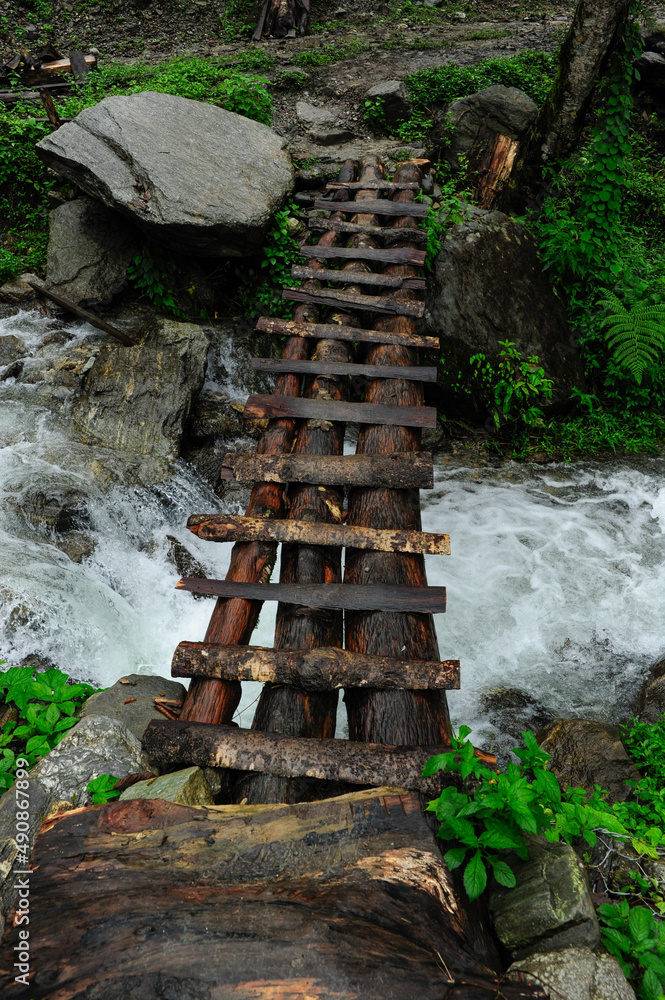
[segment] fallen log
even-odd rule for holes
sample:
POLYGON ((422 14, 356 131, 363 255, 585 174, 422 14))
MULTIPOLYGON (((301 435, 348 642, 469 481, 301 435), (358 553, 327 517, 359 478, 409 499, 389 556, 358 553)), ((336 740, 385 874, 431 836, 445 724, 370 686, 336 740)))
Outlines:
POLYGON ((354 363, 306 361, 291 361, 279 359, 252 358, 251 367, 255 370, 266 372, 297 372, 302 374, 319 375, 347 375, 354 379, 359 378, 407 378, 414 381, 437 382, 437 369, 432 367, 399 368, 398 366, 389 366, 367 365, 354 363))
MULTIPOLYGON (((373 214, 379 216, 404 216, 412 218, 426 217, 430 207, 426 204, 415 202, 402 203, 379 199, 364 199, 362 205, 362 214, 373 214)), ((340 209, 346 214, 360 214, 355 201, 349 201, 340 209)), ((323 199, 319 198, 314 200, 314 209, 331 209, 331 203, 323 199)))
POLYGON ((171 666, 173 677, 214 677, 226 680, 249 681, 297 686, 308 692, 325 691, 346 687, 370 687, 383 690, 392 689, 421 690, 459 688, 459 661, 406 661, 398 658, 363 655, 335 647, 292 649, 271 649, 254 646, 224 646, 217 644, 181 642, 175 650, 171 666))
MULTIPOLYGON (((441 773, 423 779, 422 772, 425 764, 432 756, 452 751, 450 745, 422 746, 398 746, 354 742, 342 739, 307 739, 228 726, 216 726, 190 722, 151 720, 143 734, 142 751, 159 767, 187 766, 218 767, 272 774, 283 777, 304 777, 377 787, 384 785, 406 788, 430 795, 438 794, 441 787, 441 773)), ((476 748, 475 756, 487 764, 494 766, 497 758, 476 748)))
POLYGON ((284 397, 276 395, 252 395, 248 399, 243 412, 244 419, 261 419, 279 417, 294 417, 300 419, 319 420, 333 422, 347 422, 422 427, 436 427, 437 412, 435 407, 423 407, 394 406, 386 404, 349 403, 337 400, 284 397))
POLYGON ((426 252, 407 248, 375 249, 324 247, 318 246, 301 246, 298 251, 301 256, 316 259, 332 259, 363 260, 393 264, 412 264, 418 266, 423 266, 426 258, 426 252))
POLYGON ((36 291, 50 299, 63 308, 85 320, 93 326, 111 335, 127 345, 135 346, 138 342, 100 318, 67 299, 51 291, 34 281, 28 279, 28 284, 36 291))
POLYGON ((411 453, 406 452, 375 455, 328 456, 324 469, 319 460, 312 456, 285 454, 225 454, 220 478, 242 482, 272 482, 277 483, 306 482, 314 485, 367 486, 433 489, 433 472, 432 455, 428 452, 411 453))
POLYGON ((46 111, 49 122, 57 129, 61 126, 62 122, 55 107, 53 100, 49 93, 43 88, 39 92, 39 96, 46 111))
POLYGON ((300 265, 293 265, 291 269, 292 277, 302 280, 316 278, 331 282, 394 288, 404 287, 425 290, 426 282, 424 278, 402 278, 398 276, 389 276, 375 273, 370 271, 346 270, 338 270, 321 268, 317 269, 300 265))
MULTIPOLYGON (((309 229, 320 229, 352 234, 365 234, 381 238, 387 241, 397 239, 394 228, 366 224, 345 222, 329 219, 310 218, 308 222, 309 229)), ((413 243, 426 243, 427 235, 424 229, 414 228, 406 228, 399 234, 399 239, 406 240, 413 243)))
MULTIPOLYGON (((377 328, 372 330, 362 329, 342 324, 302 322, 303 321, 261 317, 257 322, 256 331, 267 333, 308 338, 348 340, 357 343, 386 343, 414 347, 438 349, 439 345, 439 338, 415 334, 412 330, 377 328)), ((362 250, 348 252, 355 252, 360 256, 362 250)))
POLYGON ((410 316, 421 319, 424 315, 424 303, 402 301, 381 296, 362 295, 341 290, 321 289, 313 292, 292 288, 283 288, 282 299, 289 301, 306 302, 341 309, 359 310, 410 316))
POLYGON ((327 182, 327 189, 333 190, 342 188, 350 191, 365 190, 374 191, 374 190, 394 192, 400 190, 409 190, 417 192, 421 189, 418 183, 405 182, 401 183, 379 179, 377 180, 367 180, 352 182, 327 182))

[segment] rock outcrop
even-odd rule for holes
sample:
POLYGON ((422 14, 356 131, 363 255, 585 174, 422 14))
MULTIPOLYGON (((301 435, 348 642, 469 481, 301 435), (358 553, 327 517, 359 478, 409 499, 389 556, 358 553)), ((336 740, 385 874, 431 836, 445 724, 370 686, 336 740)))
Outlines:
POLYGON ((154 700, 156 696, 176 700, 182 700, 186 692, 185 687, 179 682, 156 675, 128 674, 108 688, 92 695, 85 703, 80 713, 81 719, 100 715, 114 719, 122 723, 140 740, 146 727, 151 719, 163 718, 156 709, 154 700))
POLYGON ((635 1000, 635 993, 627 981, 617 960, 609 954, 602 953, 596 954, 584 946, 553 951, 543 954, 535 954, 514 963, 508 970, 508 978, 518 982, 538 984, 549 991, 549 995, 560 1000, 626 1000, 635 1000))
POLYGON ((513 139, 519 139, 534 122, 538 114, 538 107, 530 97, 518 88, 495 85, 452 102, 439 116, 435 122, 432 137, 434 144, 443 147, 445 159, 454 170, 460 169, 459 157, 469 153, 482 127, 486 126, 494 132, 508 136, 513 139), (451 125, 454 130, 450 136, 451 125))
POLYGON ((551 757, 547 767, 554 772, 561 786, 579 786, 590 792, 596 784, 608 791, 611 801, 625 801, 632 791, 625 781, 638 781, 640 775, 621 742, 621 732, 618 727, 590 720, 576 719, 557 719, 537 734, 539 744, 551 757))
POLYGON ((260 246, 274 212, 282 203, 293 186, 293 170, 283 139, 266 126, 206 103, 148 91, 136 94, 106 98, 39 142, 36 150, 42 159, 97 200, 133 219, 148 235, 184 253, 216 257, 249 255, 260 246))
POLYGON ((380 103, 386 125, 393 127, 397 126, 409 118, 412 110, 406 86, 401 80, 387 80, 373 86, 365 94, 366 99, 380 103))

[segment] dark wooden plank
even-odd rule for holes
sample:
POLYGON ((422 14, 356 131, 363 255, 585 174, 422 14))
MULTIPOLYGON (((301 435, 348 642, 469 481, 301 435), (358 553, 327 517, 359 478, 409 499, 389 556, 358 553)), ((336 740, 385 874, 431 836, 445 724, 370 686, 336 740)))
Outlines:
POLYGON ((341 204, 328 201, 324 199, 314 199, 314 208, 332 211, 340 211, 346 214, 375 214, 379 216, 422 217, 428 216, 429 205, 419 202, 397 202, 380 199, 364 199, 357 201, 351 201, 341 204))
POLYGON ((308 222, 309 229, 315 229, 362 235, 367 235, 389 241, 393 241, 398 239, 418 243, 426 243, 427 235, 425 229, 401 227, 397 230, 391 227, 385 227, 339 221, 332 219, 310 218, 308 222))
POLYGON ((93 326, 111 335, 125 344, 132 346, 137 345, 137 341, 132 338, 82 307, 44 287, 35 281, 28 280, 28 284, 36 291, 50 299, 63 308, 85 320, 93 326))
POLYGON ((221 474, 222 479, 242 482, 277 483, 306 482, 315 485, 327 485, 381 487, 396 489, 433 489, 433 466, 431 453, 425 452, 396 453, 375 455, 329 456, 324 464, 315 456, 291 454, 236 454, 228 453, 224 456, 221 474))
MULTIPOLYGON (((143 734, 142 749, 159 767, 189 764, 205 767, 212 766, 265 772, 286 777, 305 776, 322 780, 344 781, 354 784, 400 787, 434 794, 441 786, 441 774, 422 779, 424 763, 431 757, 451 749, 449 745, 425 746, 420 747, 362 743, 339 739, 305 739, 227 726, 218 726, 166 720, 151 720, 143 734)), ((476 749, 476 757, 495 765, 496 757, 476 749)))
POLYGON ((365 271, 358 271, 338 270, 323 268, 316 268, 300 265, 293 265, 291 271, 292 277, 302 280, 314 279, 338 283, 374 286, 385 288, 393 288, 426 289, 426 280, 422 278, 404 278, 365 271))
POLYGON ((355 654, 337 647, 326 647, 315 649, 282 650, 251 646, 230 646, 181 641, 174 653, 171 672, 173 677, 213 677, 228 680, 264 682, 297 686, 307 691, 326 691, 331 689, 370 687, 378 689, 437 689, 458 690, 460 685, 460 661, 407 661, 392 657, 355 654))
POLYGON ((303 361, 292 361, 276 359, 252 358, 251 365, 254 370, 265 372, 294 372, 313 375, 347 375, 353 378, 400 378, 415 381, 436 382, 438 373, 435 367, 411 367, 367 365, 354 363, 303 361))
POLYGON ((77 50, 72 50, 69 55, 71 70, 77 82, 82 84, 86 82, 90 72, 88 64, 85 57, 81 51, 77 50))
POLYGON ((408 427, 436 427, 437 412, 435 407, 408 407, 347 402, 334 400, 297 398, 275 395, 251 395, 248 399, 243 412, 244 419, 261 419, 284 418, 307 419, 368 424, 393 425, 408 427))
POLYGON ((446 606, 446 587, 394 587, 389 585, 305 584, 259 584, 234 581, 183 577, 176 585, 176 589, 222 597, 264 601, 269 600, 311 608, 396 611, 408 611, 417 613, 434 614, 444 613, 446 606))
POLYGON ((447 534, 347 526, 335 523, 320 523, 304 520, 246 517, 223 514, 198 514, 188 517, 187 527, 201 539, 219 542, 234 541, 261 541, 281 543, 296 543, 308 545, 350 547, 366 550, 408 552, 450 555, 450 538, 447 534))
POLYGON ((416 192, 420 191, 420 184, 409 182, 396 182, 380 180, 377 181, 333 182, 327 183, 327 188, 332 190, 337 189, 345 189, 350 191, 357 190, 380 190, 397 191, 408 190, 416 192))
POLYGON ((388 263, 389 264, 412 264, 418 266, 423 266, 426 258, 426 252, 408 248, 374 249, 309 246, 301 246, 298 252, 301 256, 312 259, 334 259, 363 260, 388 263))
POLYGON ((368 330, 340 324, 313 323, 269 317, 260 317, 256 326, 256 331, 274 334, 318 339, 347 340, 356 343, 370 343, 391 344, 406 347, 434 349, 439 348, 439 341, 437 337, 421 335, 407 331, 378 329, 368 330))
POLYGON ((283 300, 302 302, 342 309, 357 310, 408 316, 415 318, 423 318, 425 309, 424 303, 403 301, 386 297, 365 295, 341 290, 320 289, 311 291, 306 291, 285 286, 282 293, 283 300))

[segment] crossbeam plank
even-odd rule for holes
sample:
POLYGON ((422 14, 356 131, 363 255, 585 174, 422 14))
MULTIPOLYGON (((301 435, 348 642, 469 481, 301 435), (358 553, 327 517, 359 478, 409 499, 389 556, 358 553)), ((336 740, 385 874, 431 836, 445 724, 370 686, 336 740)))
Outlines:
POLYGON ((370 296, 341 290, 321 289, 314 291, 306 291, 289 287, 285 287, 282 292, 282 299, 289 301, 294 301, 317 305, 329 306, 335 308, 366 311, 419 318, 423 318, 425 308, 423 302, 403 301, 382 296, 370 296))
POLYGON ((312 374, 312 376, 345 375, 370 379, 387 378, 405 379, 409 381, 436 382, 438 373, 434 367, 376 365, 349 363, 253 358, 250 366, 255 370, 263 372, 312 374))
POLYGON ((327 268, 317 268, 300 265, 293 265, 291 271, 292 277, 301 280, 309 280, 313 279, 345 284, 363 285, 394 289, 403 288, 422 290, 426 289, 426 280, 422 278, 404 278, 397 276, 378 274, 367 271, 336 270, 327 268))
POLYGON ((420 190, 420 184, 413 182, 394 182, 382 180, 376 181, 335 182, 327 182, 327 188, 331 190, 344 189, 351 191, 356 190, 378 190, 397 191, 408 190, 416 192, 420 190))
POLYGON ((244 682, 249 681, 297 686, 308 692, 367 687, 383 690, 458 690, 460 685, 460 661, 408 661, 390 657, 355 653, 335 647, 326 647, 315 649, 280 650, 254 646, 230 646, 192 642, 180 642, 172 659, 172 676, 214 678, 244 682))
POLYGON ((263 601, 275 601, 310 608, 362 610, 375 610, 432 614, 444 613, 446 608, 446 587, 393 586, 380 584, 371 585, 321 584, 267 584, 245 583, 234 581, 183 577, 176 585, 176 589, 213 596, 263 601))
POLYGON ((366 224, 345 222, 331 219, 310 218, 308 220, 308 228, 353 234, 365 234, 388 241, 407 240, 411 242, 426 243, 427 234, 424 229, 409 227, 383 227, 366 224))
POLYGON ((291 454, 225 454, 220 475, 222 479, 243 482, 309 483, 313 485, 370 487, 402 489, 412 488, 433 489, 433 465, 431 452, 396 452, 383 455, 367 455, 327 456, 324 464, 318 456, 291 454))
POLYGON ((417 427, 436 427, 437 411, 435 407, 418 406, 414 407, 377 404, 358 403, 318 398, 314 399, 276 395, 251 395, 248 399, 243 412, 244 419, 276 419, 290 417, 297 419, 309 419, 371 424, 417 427))
POLYGON ((397 202, 380 199, 363 199, 359 201, 339 202, 332 202, 319 198, 314 200, 314 208, 347 214, 373 214, 381 216, 424 217, 428 215, 429 205, 419 202, 397 202))
POLYGON ((341 524, 312 522, 300 520, 283 520, 215 514, 211 515, 199 514, 188 517, 187 527, 201 539, 218 542, 257 541, 345 547, 376 551, 450 555, 450 536, 442 533, 426 533, 421 531, 347 526, 341 524))
POLYGON ((326 247, 318 246, 301 246, 298 253, 304 257, 314 259, 332 259, 363 260, 393 264, 408 264, 418 266, 423 266, 426 258, 426 252, 408 248, 374 249, 358 248, 326 247))
MULTIPOLYGON (((397 746, 357 742, 339 739, 306 739, 227 726, 152 719, 143 735, 142 746, 144 752, 160 767, 187 764, 231 768, 243 771, 255 771, 287 777, 306 776, 321 780, 346 781, 353 784, 400 787, 436 794, 441 787, 441 777, 422 778, 423 768, 429 757, 451 751, 451 747, 446 745, 423 747, 397 746)), ((475 755, 490 765, 497 763, 495 756, 476 750, 475 755)))
POLYGON ((368 330, 340 324, 320 323, 313 323, 269 317, 260 317, 256 326, 256 331, 281 335, 320 339, 347 340, 357 343, 378 343, 426 349, 439 347, 439 338, 431 336, 414 334, 407 332, 376 330, 368 330))

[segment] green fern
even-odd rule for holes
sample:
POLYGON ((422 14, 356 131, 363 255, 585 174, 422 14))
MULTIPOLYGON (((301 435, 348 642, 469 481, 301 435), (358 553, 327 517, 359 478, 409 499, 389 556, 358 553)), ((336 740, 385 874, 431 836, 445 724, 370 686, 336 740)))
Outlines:
POLYGON ((615 294, 603 288, 605 298, 598 299, 598 305, 609 313, 600 321, 600 325, 605 328, 605 336, 617 364, 629 370, 639 385, 644 371, 652 367, 656 360, 658 353, 665 345, 665 304, 652 305, 645 303, 638 303, 628 310, 615 294))

